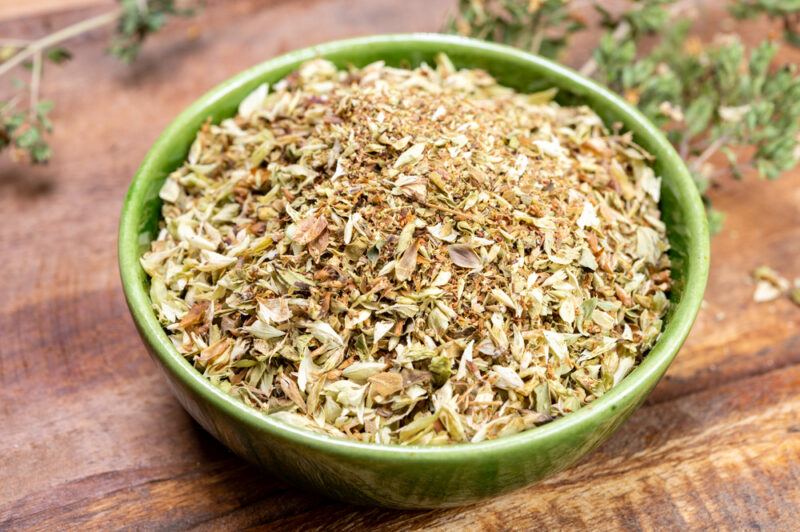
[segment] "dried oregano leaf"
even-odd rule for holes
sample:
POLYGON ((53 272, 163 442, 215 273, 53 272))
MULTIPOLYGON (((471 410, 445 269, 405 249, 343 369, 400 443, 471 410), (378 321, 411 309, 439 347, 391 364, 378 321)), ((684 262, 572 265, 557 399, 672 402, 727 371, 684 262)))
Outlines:
POLYGON ((151 301, 174 345, 208 380, 247 404, 295 425, 337 436, 378 443, 440 444, 496 438, 539 425, 594 401, 627 375, 653 344, 661 330, 670 282, 665 231, 657 205, 661 181, 647 165, 648 156, 626 134, 610 132, 588 107, 559 107, 549 90, 533 96, 514 93, 480 70, 455 70, 445 57, 436 68, 396 69, 377 63, 343 73, 324 60, 311 61, 271 88, 263 84, 242 102, 237 117, 201 128, 185 164, 169 176, 160 195, 164 202, 162 230, 141 263, 152 279, 151 301))

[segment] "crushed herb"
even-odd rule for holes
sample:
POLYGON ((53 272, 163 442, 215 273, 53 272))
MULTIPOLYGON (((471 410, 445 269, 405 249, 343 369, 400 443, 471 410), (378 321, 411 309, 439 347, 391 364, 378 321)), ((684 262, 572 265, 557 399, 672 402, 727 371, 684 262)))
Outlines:
POLYGON ((793 283, 794 285, 792 289, 790 290, 789 295, 790 299, 795 305, 800 306, 800 278, 796 278, 793 283))
POLYGON ((442 55, 433 67, 398 69, 379 63, 342 72, 325 60, 310 61, 271 88, 263 84, 241 103, 237 117, 201 127, 184 164, 169 176, 159 193, 164 203, 161 230, 140 262, 151 278, 151 302, 176 349, 215 385, 255 408, 307 429, 366 442, 416 444, 475 442, 520 432, 581 408, 616 386, 639 362, 660 335, 671 281, 665 231, 658 207, 661 182, 649 165, 651 157, 626 134, 608 130, 590 108, 559 106, 551 89, 537 94, 518 94, 479 70, 458 70, 442 55))
POLYGON ((796 278, 792 283, 772 268, 766 265, 762 265, 752 271, 752 277, 755 282, 755 289, 753 295, 754 302, 759 303, 774 301, 784 296, 788 296, 788 299, 800 307, 800 278, 796 278))

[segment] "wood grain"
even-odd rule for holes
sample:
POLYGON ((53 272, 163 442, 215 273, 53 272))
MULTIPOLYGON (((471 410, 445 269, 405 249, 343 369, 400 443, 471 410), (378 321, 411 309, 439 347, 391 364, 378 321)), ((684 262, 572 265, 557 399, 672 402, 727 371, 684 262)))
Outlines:
POLYGON ((96 6, 110 7, 114 7, 114 0, 27 0, 23 1, 17 0, 0 0, 0 20, 8 20, 50 13, 57 11, 63 11, 96 6))
MULTIPOLYGON (((704 308, 688 343, 647 403, 610 441, 576 467, 541 484, 477 506, 435 512, 402 512, 344 506, 298 490, 234 457, 195 424, 170 395, 138 339, 124 303, 117 274, 115 246, 119 210, 130 176, 161 129, 196 96, 243 68, 293 48, 346 36, 393 31, 437 30, 445 18, 451 0, 337 0, 211 3, 201 17, 178 23, 149 42, 139 62, 127 68, 104 55, 105 36, 101 31, 73 43, 74 61, 46 71, 45 96, 56 101, 53 162, 47 167, 33 169, 2 160, 0 173, 0 351, 0 529, 110 528, 124 525, 146 529, 271 527, 283 529, 382 528, 389 530, 435 528, 740 529, 744 528, 797 529, 800 504, 800 309, 783 300, 767 304, 753 304, 749 270, 767 263, 787 276, 800 278, 800 171, 773 183, 728 181, 714 193, 717 205, 729 214, 725 231, 713 241, 712 275, 704 308)), ((0 24, 0 34, 32 37, 93 11, 42 16, 0 24)), ((747 26, 740 30, 756 38, 765 28, 747 26)), ((800 61, 797 52, 783 54, 786 61, 800 61)))

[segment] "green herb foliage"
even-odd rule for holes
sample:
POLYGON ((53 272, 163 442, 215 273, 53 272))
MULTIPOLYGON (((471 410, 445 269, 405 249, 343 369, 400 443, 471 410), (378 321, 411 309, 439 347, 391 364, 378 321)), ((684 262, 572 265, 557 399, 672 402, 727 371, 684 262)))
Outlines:
POLYGON ((51 101, 42 101, 37 103, 33 112, 19 111, 10 106, 8 102, 0 102, 0 150, 9 147, 14 147, 27 153, 33 163, 44 163, 50 158, 51 150, 44 138, 44 134, 51 132, 52 126, 48 118, 48 113, 54 108, 51 101))
POLYGON ((562 0, 544 0, 540 2, 525 2, 518 0, 503 0, 491 1, 459 0, 459 15, 450 21, 448 27, 450 31, 469 35, 477 38, 499 42, 538 53, 548 57, 556 56, 567 44, 571 35, 584 28, 582 21, 569 15, 562 0))
MULTIPOLYGON (((600 30, 593 58, 580 70, 620 93, 666 131, 671 141, 688 163, 699 189, 707 202, 712 230, 718 230, 723 220, 722 214, 711 209, 706 191, 724 174, 739 178, 748 167, 764 178, 773 179, 798 164, 798 128, 800 124, 800 78, 795 64, 778 64, 774 56, 782 44, 780 39, 768 39, 753 46, 746 45, 736 35, 720 34, 705 42, 693 34, 693 21, 686 2, 670 0, 641 0, 629 2, 622 12, 612 13, 595 2, 600 30)), ((448 26, 459 33, 510 44, 554 58, 585 24, 576 20, 568 1, 478 0, 460 0, 457 14, 448 26), (549 40, 553 38, 554 44, 532 46, 549 40)), ((784 41, 791 45, 799 45, 800 0, 739 0, 730 4, 730 12, 739 19, 766 17, 782 21, 784 41)))
POLYGON ((21 66, 28 70, 29 82, 12 79, 12 97, 0 101, 0 151, 9 148, 15 159, 28 161, 35 164, 46 163, 53 154, 46 138, 53 128, 48 116, 54 107, 52 101, 39 101, 39 93, 45 62, 61 65, 70 60, 73 54, 60 44, 81 34, 111 24, 117 25, 109 49, 110 53, 126 63, 132 62, 138 54, 145 39, 151 34, 161 29, 170 17, 192 15, 192 10, 179 7, 174 0, 119 0, 120 5, 117 10, 81 21, 34 41, 11 41, 0 48, 0 76, 8 75, 14 68, 21 66))
POLYGON ((193 12, 188 9, 179 9, 173 0, 150 0, 147 4, 146 10, 141 8, 142 2, 138 0, 119 0, 122 10, 117 26, 117 31, 111 42, 110 53, 128 64, 135 60, 146 37, 162 28, 170 16, 188 16, 193 12))

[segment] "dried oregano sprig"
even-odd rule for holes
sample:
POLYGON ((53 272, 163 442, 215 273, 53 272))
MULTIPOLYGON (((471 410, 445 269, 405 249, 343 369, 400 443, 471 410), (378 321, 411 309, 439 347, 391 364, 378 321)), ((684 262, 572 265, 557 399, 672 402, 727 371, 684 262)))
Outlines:
POLYGON ((121 6, 117 9, 82 20, 35 40, 13 39, 0 39, 0 77, 6 76, 21 66, 29 67, 30 73, 28 82, 13 78, 13 95, 7 99, 0 100, 0 151, 9 148, 14 159, 24 159, 34 164, 45 163, 52 157, 52 151, 47 138, 53 127, 48 115, 54 107, 53 101, 40 100, 40 92, 46 63, 62 64, 72 58, 72 54, 61 46, 64 42, 86 33, 108 25, 117 25, 108 52, 127 63, 132 62, 136 57, 144 40, 163 26, 169 17, 190 15, 192 11, 173 0, 117 0, 121 6))
POLYGON ((343 73, 324 60, 310 61, 271 90, 262 85, 241 103, 238 117, 202 127, 184 165, 168 177, 160 193, 164 201, 162 230, 140 262, 151 277, 151 300, 176 349, 213 383, 249 405, 301 427, 367 442, 429 444, 479 441, 515 433, 576 410, 605 394, 637 364, 660 334, 670 280, 666 233, 657 207, 661 183, 648 164, 649 156, 625 134, 608 132, 596 114, 586 107, 562 107, 551 101, 554 91, 525 95, 500 86, 482 70, 457 70, 442 56, 435 69, 397 70, 379 63, 343 73))

